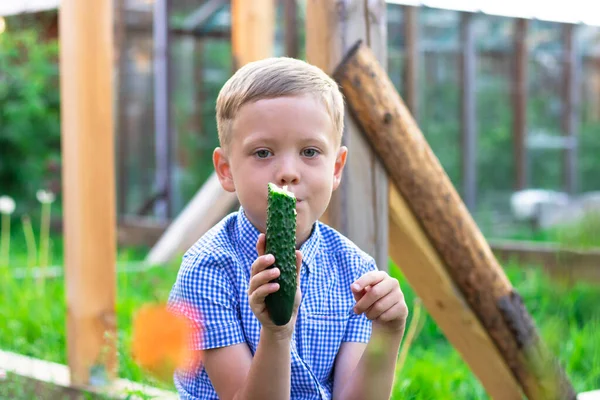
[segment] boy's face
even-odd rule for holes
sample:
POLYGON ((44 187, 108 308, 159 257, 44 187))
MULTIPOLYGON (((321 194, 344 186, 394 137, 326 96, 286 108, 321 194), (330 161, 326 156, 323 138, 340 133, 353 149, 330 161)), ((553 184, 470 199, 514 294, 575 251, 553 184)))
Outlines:
POLYGON ((325 106, 313 95, 259 100, 241 107, 233 123, 231 140, 227 151, 218 147, 213 154, 214 166, 224 190, 235 192, 250 221, 262 232, 266 231, 267 183, 272 182, 280 186, 287 185, 297 198, 297 240, 299 245, 308 238, 313 224, 326 210, 332 193, 339 185, 348 150, 338 145, 337 134, 325 106))

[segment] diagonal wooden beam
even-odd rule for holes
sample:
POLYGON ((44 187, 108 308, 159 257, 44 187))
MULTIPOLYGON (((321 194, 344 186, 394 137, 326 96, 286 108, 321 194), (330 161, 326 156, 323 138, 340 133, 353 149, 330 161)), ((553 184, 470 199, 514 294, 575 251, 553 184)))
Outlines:
POLYGON ((393 185, 390 190, 389 229, 390 257, 400 268, 415 292, 422 300, 429 313, 480 381, 489 395, 495 399, 517 400, 522 399, 520 387, 484 328, 452 281, 435 249, 429 241, 405 200, 400 195, 393 185))
POLYGON ((529 400, 543 400, 576 399, 575 393, 563 370, 545 346, 519 295, 512 286, 477 226, 410 113, 399 96, 387 74, 368 47, 359 42, 348 53, 333 75, 340 85, 354 117, 381 160, 393 184, 406 201, 430 242, 441 258, 450 277, 465 299, 468 306, 478 318, 529 400))

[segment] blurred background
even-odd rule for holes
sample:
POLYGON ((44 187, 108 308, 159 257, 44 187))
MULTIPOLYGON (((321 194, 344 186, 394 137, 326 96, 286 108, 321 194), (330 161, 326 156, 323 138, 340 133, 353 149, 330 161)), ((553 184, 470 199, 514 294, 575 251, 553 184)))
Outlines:
MULTIPOLYGON (((506 256, 504 266, 553 350, 559 355, 578 390, 600 389, 600 352, 596 333, 600 326, 600 272, 600 19, 597 12, 577 1, 560 6, 508 2, 482 9, 470 8, 467 1, 404 1, 387 2, 387 72, 489 242, 512 240, 569 246, 587 257, 579 276, 573 261, 557 263, 558 246, 525 257, 499 245, 495 249, 506 256)), ((120 349, 125 355, 130 344, 130 319, 135 307, 147 301, 165 299, 176 275, 178 263, 135 275, 146 253, 213 172, 211 154, 218 142, 214 109, 218 91, 235 69, 231 54, 230 3, 224 0, 172 0, 166 13, 155 14, 153 0, 114 0, 114 33, 115 130, 119 256, 119 305, 120 349), (167 27, 168 58, 156 50, 156 25, 167 27), (169 130, 155 124, 159 118, 170 120, 169 130)), ((60 298, 64 293, 62 277, 60 107, 58 49, 58 0, 12 1, 0 3, 0 194, 13 198, 10 267, 45 266, 49 284, 43 298, 60 298), (49 251, 44 263, 31 256, 32 240, 45 213, 39 190, 53 194, 48 234, 49 251)), ((431 320, 422 318, 413 344, 414 358, 408 357, 402 379, 397 380, 397 393, 414 393, 415 398, 485 398, 483 390, 431 320), (431 375, 449 378, 431 382, 431 375)), ((60 303, 32 312, 29 306, 38 294, 23 295, 24 281, 15 280, 0 292, 0 304, 15 304, 0 313, 0 330, 0 348, 64 363, 64 309, 60 303), (42 345, 49 340, 59 346, 42 345)), ((277 0, 275 55, 305 58, 305 0, 277 0)), ((127 357, 120 359, 122 376, 172 389, 149 378, 127 357)), ((406 281, 407 300, 416 301, 406 281)), ((402 274, 392 264, 391 270, 402 281, 402 274)), ((16 272, 5 283, 27 274, 16 272)), ((45 230, 40 224, 40 244, 45 230)))
MULTIPOLYGON (((497 6, 488 13, 464 13, 466 2, 433 2, 445 8, 400 5, 416 2, 391 1, 387 4, 388 74, 418 122, 429 143, 475 217, 489 234, 505 235, 503 228, 509 229, 511 220, 510 197, 517 190, 536 188, 575 195, 598 190, 600 138, 598 131, 600 116, 600 28, 593 22, 573 24, 573 18, 585 18, 585 9, 569 13, 527 10, 514 6, 497 6)), ((167 16, 155 16, 151 0, 116 0, 115 5, 115 56, 118 213, 121 220, 147 217, 163 226, 181 211, 212 172, 211 152, 218 143, 214 109, 217 92, 233 71, 231 52, 229 2, 209 0, 210 14, 199 0, 171 1, 167 16), (170 56, 165 70, 155 70, 153 24, 168 19, 170 56), (167 98, 172 107, 158 112, 169 114, 171 130, 155 130, 155 105, 167 98), (169 75, 167 93, 154 90, 157 78, 169 75), (168 175, 166 187, 157 187, 157 174, 168 175), (154 146, 158 139, 169 147, 154 146)), ((57 0, 38 0, 35 7, 24 1, 22 7, 3 5, 1 62, 7 77, 3 79, 0 136, 0 180, 3 191, 18 199, 18 210, 32 204, 36 190, 45 189, 60 195, 60 140, 57 47, 58 25, 57 0)), ((304 58, 304 1, 278 1, 276 21, 275 54, 304 58)))

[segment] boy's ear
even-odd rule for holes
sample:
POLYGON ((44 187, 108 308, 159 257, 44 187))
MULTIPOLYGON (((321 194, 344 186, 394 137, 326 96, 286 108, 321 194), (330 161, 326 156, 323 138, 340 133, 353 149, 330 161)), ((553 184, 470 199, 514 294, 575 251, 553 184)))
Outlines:
POLYGON ((217 146, 213 153, 213 163, 215 170, 220 182, 223 189, 229 192, 235 192, 235 187, 232 176, 231 171, 231 167, 227 157, 227 155, 223 149, 217 146))
POLYGON ((341 181, 343 169, 346 163, 347 156, 348 150, 346 146, 341 146, 338 151, 334 167, 334 173, 333 190, 336 190, 339 186, 341 181))

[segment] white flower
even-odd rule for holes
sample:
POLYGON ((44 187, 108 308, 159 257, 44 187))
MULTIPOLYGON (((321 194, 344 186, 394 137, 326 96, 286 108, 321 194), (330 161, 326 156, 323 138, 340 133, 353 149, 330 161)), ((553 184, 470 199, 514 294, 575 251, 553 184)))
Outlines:
POLYGON ((36 194, 37 199, 40 203, 45 204, 50 204, 55 201, 55 196, 53 192, 42 190, 38 190, 36 194))
POLYGON ((12 214, 14 211, 16 206, 15 202, 11 197, 7 196, 0 196, 0 213, 3 214, 12 214))

